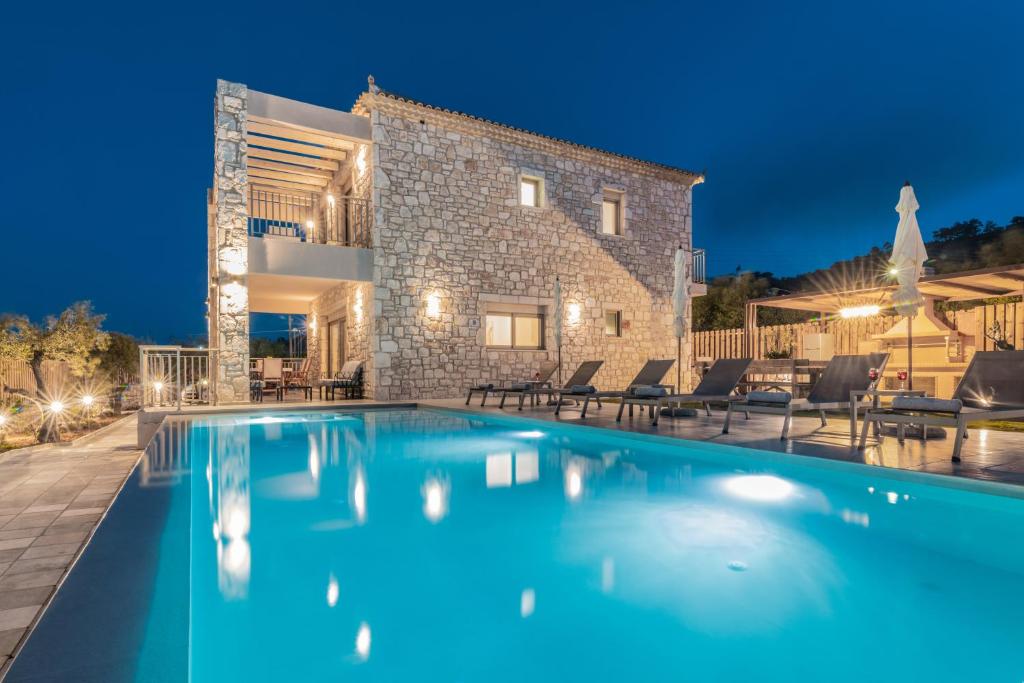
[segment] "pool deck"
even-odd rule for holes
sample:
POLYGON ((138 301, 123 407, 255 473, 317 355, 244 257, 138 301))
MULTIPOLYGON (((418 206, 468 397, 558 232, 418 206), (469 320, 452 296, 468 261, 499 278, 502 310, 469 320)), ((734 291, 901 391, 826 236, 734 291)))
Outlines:
MULTIPOLYGON (((0 454, 0 679, 6 673, 12 657, 86 544, 141 454, 138 443, 143 430, 138 416, 134 414, 70 444, 38 446, 0 454)), ((963 450, 963 463, 955 464, 950 461, 951 445, 949 438, 924 442, 909 440, 901 447, 895 438, 886 438, 880 446, 873 438, 864 452, 851 448, 848 419, 840 414, 830 418, 828 427, 821 428, 817 418, 795 417, 788 442, 779 440, 782 417, 753 414, 749 421, 737 415, 729 435, 720 434, 724 413, 715 410, 711 417, 665 418, 654 428, 643 413, 615 422, 616 404, 596 411, 593 407, 584 421, 575 408, 564 407, 560 418, 549 408, 499 409, 495 406, 479 407, 479 398, 467 407, 463 399, 416 401, 419 405, 484 414, 495 414, 603 428, 621 432, 651 434, 795 454, 1024 486, 1024 434, 974 429, 963 450)), ((363 409, 373 407, 412 407, 410 402, 387 404, 372 401, 314 402, 257 403, 240 406, 187 408, 182 411, 147 411, 141 418, 151 424, 167 415, 313 409, 363 409)))

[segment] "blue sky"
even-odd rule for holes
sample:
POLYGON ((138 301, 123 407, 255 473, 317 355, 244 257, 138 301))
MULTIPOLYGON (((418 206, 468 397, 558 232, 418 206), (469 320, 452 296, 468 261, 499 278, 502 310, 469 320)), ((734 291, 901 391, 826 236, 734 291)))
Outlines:
POLYGON ((894 208, 902 181, 911 179, 923 208, 918 216, 925 233, 966 217, 1003 222, 1024 212, 1024 53, 1019 46, 1024 4, 1007 2, 797 3, 478 3, 394 3, 96 4, 8 8, 0 48, 5 80, 0 95, 5 134, 3 173, 3 282, 0 309, 40 316, 86 298, 108 316, 107 327, 159 340, 204 333, 205 194, 212 172, 212 99, 217 76, 296 99, 347 110, 372 73, 382 87, 441 105, 611 150, 707 172, 708 182, 695 191, 695 243, 708 249, 711 273, 742 267, 791 274, 827 265, 890 239, 896 224, 894 208))

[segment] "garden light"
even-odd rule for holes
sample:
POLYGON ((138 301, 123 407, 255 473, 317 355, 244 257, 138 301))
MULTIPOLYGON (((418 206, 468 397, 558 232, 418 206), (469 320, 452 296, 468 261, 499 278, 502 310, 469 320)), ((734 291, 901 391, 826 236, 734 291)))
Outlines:
POLYGON ((48 407, 49 411, 54 414, 59 414, 64 411, 65 406, 63 402, 59 400, 55 400, 50 403, 48 407))
POLYGON ((91 407, 96 399, 90 394, 85 394, 81 399, 82 404, 87 407, 91 407))

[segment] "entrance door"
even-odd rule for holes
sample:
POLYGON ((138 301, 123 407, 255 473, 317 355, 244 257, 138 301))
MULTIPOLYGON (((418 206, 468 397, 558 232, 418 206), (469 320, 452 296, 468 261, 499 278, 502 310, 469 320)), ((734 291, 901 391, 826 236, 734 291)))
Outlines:
POLYGON ((340 319, 328 323, 328 368, 330 376, 333 377, 340 371, 345 359, 344 321, 340 319))

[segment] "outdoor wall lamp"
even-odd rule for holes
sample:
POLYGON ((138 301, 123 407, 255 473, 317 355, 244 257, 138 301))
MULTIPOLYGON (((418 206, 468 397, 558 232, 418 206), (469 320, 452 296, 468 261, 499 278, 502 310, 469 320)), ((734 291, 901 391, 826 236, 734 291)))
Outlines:
POLYGON ((580 322, 581 318, 581 308, 580 304, 576 303, 572 303, 568 305, 568 320, 569 324, 576 324, 580 322))
POLYGON ((441 296, 435 292, 428 295, 426 305, 426 313, 429 318, 438 318, 441 313, 441 296))

